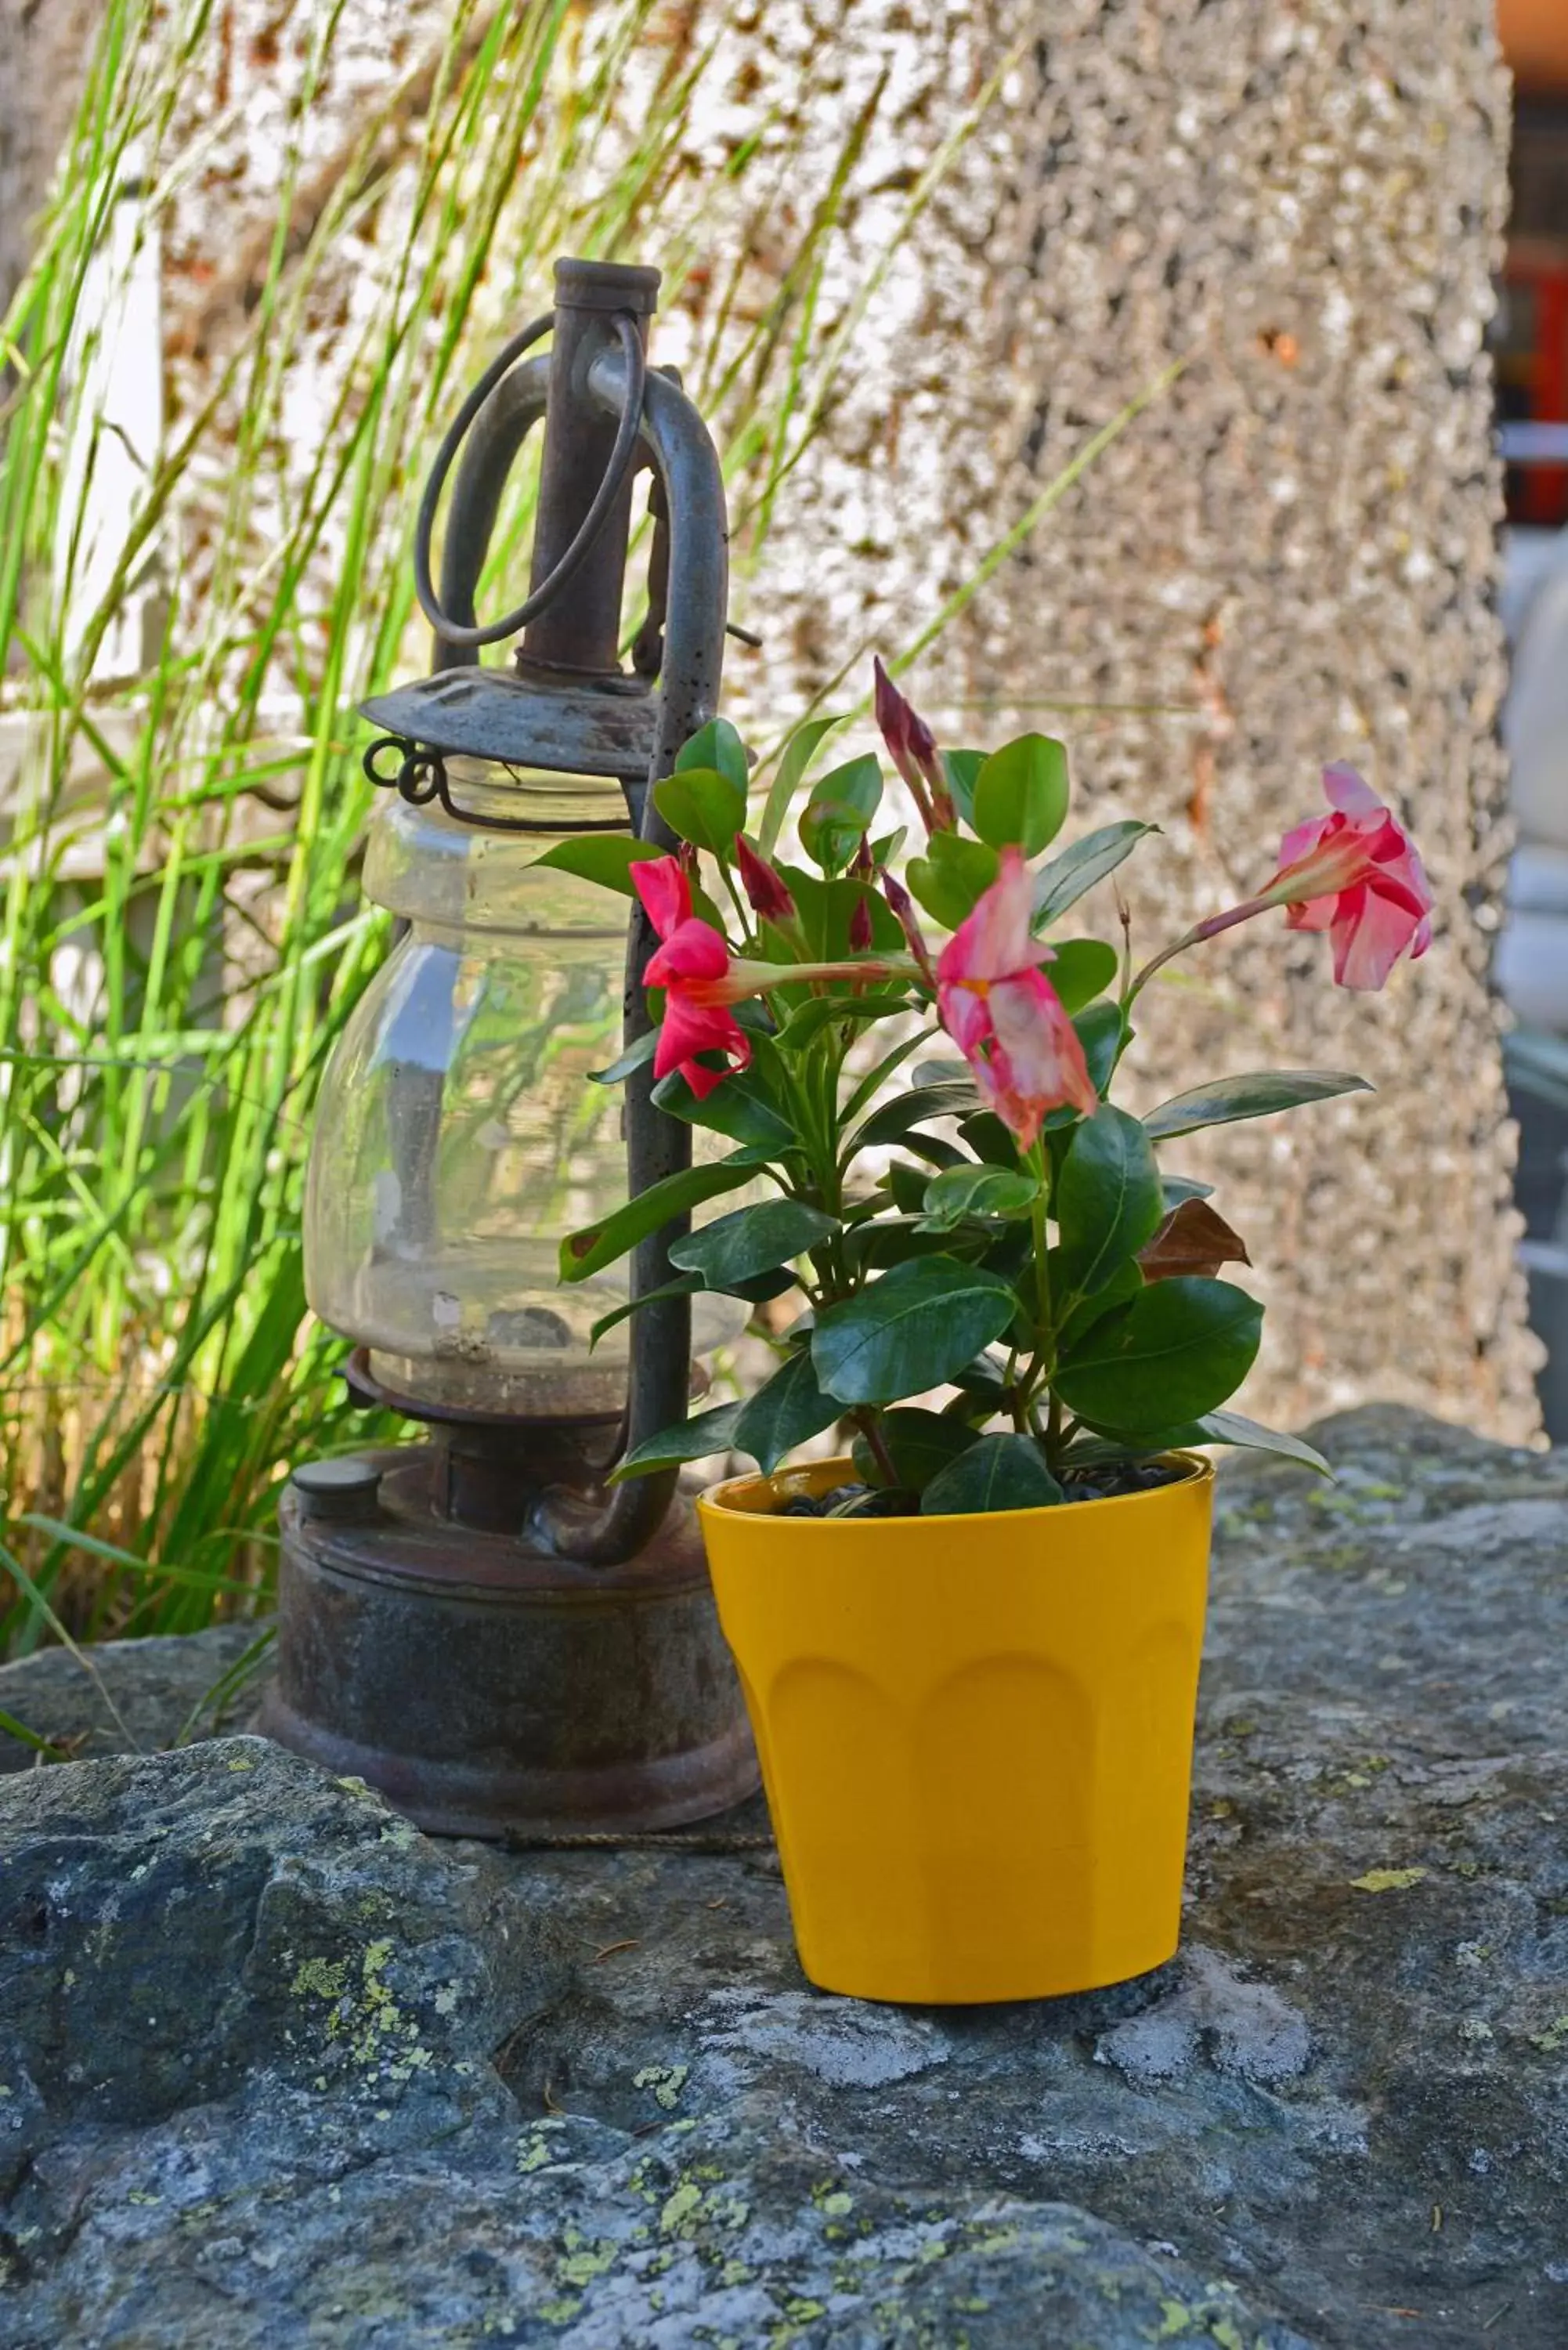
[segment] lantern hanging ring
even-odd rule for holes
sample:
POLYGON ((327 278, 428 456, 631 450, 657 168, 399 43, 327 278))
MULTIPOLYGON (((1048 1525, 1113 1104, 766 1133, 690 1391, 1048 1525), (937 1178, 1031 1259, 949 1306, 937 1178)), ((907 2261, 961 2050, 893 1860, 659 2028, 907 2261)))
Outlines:
POLYGON ((508 342, 466 396, 441 444, 423 489, 416 523, 413 554, 414 586, 422 612, 441 638, 452 647, 477 648, 515 636, 554 600, 587 558, 634 463, 642 414, 648 360, 637 322, 629 312, 617 312, 612 320, 627 369, 627 393, 606 473, 577 532, 543 582, 516 608, 496 622, 469 625, 448 619, 435 592, 431 571, 431 548, 436 511, 449 473, 465 436, 493 391, 519 359, 554 328, 556 313, 542 314, 508 342))

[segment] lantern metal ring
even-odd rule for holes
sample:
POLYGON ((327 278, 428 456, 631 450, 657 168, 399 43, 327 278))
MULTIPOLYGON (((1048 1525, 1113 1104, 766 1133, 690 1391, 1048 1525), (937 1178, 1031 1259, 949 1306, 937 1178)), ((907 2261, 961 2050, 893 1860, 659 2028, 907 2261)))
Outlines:
POLYGON ((618 313, 611 319, 624 356, 627 371, 627 398, 606 472, 579 529, 547 575, 524 601, 497 621, 469 625, 449 619, 436 593, 431 571, 431 549, 436 512, 449 471, 468 432, 494 389, 520 358, 555 326, 556 313, 543 313, 506 344, 464 400, 439 448, 423 490, 417 517, 413 554, 414 586, 421 609, 446 645, 474 649, 515 636, 554 600, 586 560, 636 460, 647 369, 646 353, 636 318, 630 313, 618 313))

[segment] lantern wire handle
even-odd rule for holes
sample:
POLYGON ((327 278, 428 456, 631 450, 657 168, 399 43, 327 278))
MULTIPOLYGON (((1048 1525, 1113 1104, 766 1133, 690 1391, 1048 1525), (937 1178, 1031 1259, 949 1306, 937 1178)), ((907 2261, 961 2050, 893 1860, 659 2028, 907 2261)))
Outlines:
POLYGON ((436 513, 446 479, 462 442, 493 390, 517 360, 550 330, 556 320, 553 310, 535 319, 506 345, 469 391, 441 444, 423 489, 416 523, 413 558, 414 584, 422 612, 441 639, 452 646, 478 648, 514 636, 550 604, 581 567, 607 518, 636 457, 647 370, 646 354, 637 322, 629 313, 618 313, 612 320, 627 367, 627 395, 606 473, 577 533, 544 581, 515 609, 493 623, 468 625, 451 620, 442 608, 431 577, 431 548, 436 513))

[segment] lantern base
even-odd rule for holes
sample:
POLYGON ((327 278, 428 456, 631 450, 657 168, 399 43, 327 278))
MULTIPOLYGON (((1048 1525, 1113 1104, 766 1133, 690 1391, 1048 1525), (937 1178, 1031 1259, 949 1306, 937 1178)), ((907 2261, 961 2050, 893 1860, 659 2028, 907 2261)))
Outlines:
POLYGON ((628 1566, 585 1568, 535 1549, 525 1539, 453 1522, 437 1510, 449 1471, 442 1446, 374 1451, 297 1472, 281 1503, 278 1676, 257 1724, 264 1733, 341 1775, 358 1774, 430 1834, 485 1837, 655 1832, 722 1813, 755 1791, 759 1773, 736 1676, 720 1631, 700 1539, 689 1504, 678 1498, 655 1543, 628 1566))

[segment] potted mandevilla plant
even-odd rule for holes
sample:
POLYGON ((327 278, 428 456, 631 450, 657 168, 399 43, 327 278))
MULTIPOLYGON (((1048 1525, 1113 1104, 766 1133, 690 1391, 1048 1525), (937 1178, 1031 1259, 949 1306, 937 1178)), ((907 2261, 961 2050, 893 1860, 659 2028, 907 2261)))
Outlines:
POLYGON ((1130 820, 1102 827, 1044 862, 1069 802, 1064 747, 1033 733, 992 752, 943 751, 877 665, 877 719, 921 826, 906 861, 903 832, 877 832, 885 776, 875 755, 837 764, 810 789, 790 861, 777 843, 832 721, 801 729, 753 816, 744 747, 724 723, 704 728, 653 796, 681 850, 599 837, 554 849, 551 860, 639 898, 662 941, 647 974, 658 1025, 607 1077, 652 1055, 659 1103, 733 1145, 565 1243, 563 1277, 584 1279, 697 1203, 765 1178, 772 1195, 728 1211, 670 1248, 678 1285, 800 1305, 763 1386, 642 1444, 616 1471, 622 1478, 732 1450, 759 1471, 716 1486, 699 1504, 722 1622, 744 1680, 805 1970, 824 1988, 877 1999, 961 2002, 1069 1992, 1142 1973, 1176 1950, 1210 1521, 1210 1445, 1260 1445, 1324 1467, 1310 1448, 1225 1409, 1257 1355, 1262 1308, 1228 1272, 1249 1259, 1203 1186, 1161 1162, 1190 1133, 1364 1088, 1350 1074, 1290 1071, 1218 1076, 1135 1118, 1112 1098, 1149 980, 1176 955, 1276 908, 1293 929, 1328 931, 1338 983, 1371 989, 1428 943, 1431 898, 1417 856, 1395 818, 1349 767, 1324 771, 1327 811, 1293 829, 1258 890, 1146 960, 1072 930, 1072 911, 1154 828, 1130 820), (791 1469, 793 1450, 838 1426, 849 1450, 791 1469))

